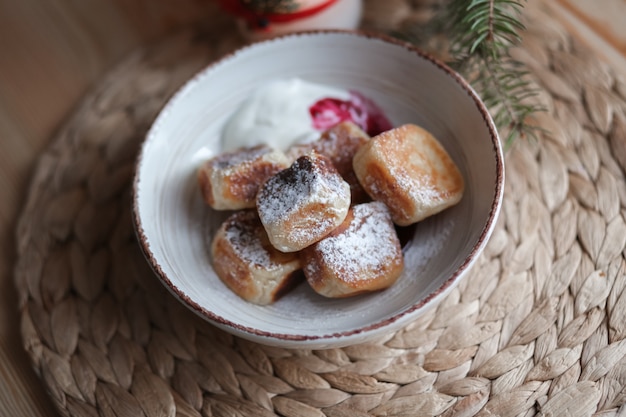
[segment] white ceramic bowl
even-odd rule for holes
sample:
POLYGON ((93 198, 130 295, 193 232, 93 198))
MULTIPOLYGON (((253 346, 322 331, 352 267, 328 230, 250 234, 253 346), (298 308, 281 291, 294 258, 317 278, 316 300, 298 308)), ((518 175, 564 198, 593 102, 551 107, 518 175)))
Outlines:
POLYGON ((436 304, 461 280, 483 249, 492 231, 501 206, 504 176, 502 149, 496 130, 486 108, 471 87, 456 73, 432 58, 405 44, 390 39, 354 32, 323 31, 289 35, 245 47, 206 68, 189 81, 165 106, 149 132, 140 152, 134 185, 134 218, 137 235, 148 261, 165 286, 187 306, 202 317, 235 335, 265 344, 294 348, 329 348, 363 342, 401 328, 436 304), (207 208, 202 201, 196 181, 196 170, 205 159, 220 152, 220 131, 227 119, 254 90, 272 80, 292 77, 358 91, 375 101, 395 125, 410 123, 422 125, 437 137, 458 165, 466 181, 465 195, 458 205, 419 224, 411 240, 404 248, 405 270, 397 283, 383 292, 347 299, 327 299, 315 294, 305 283, 270 306, 258 306, 242 300, 225 287, 213 271, 208 248, 211 234, 219 225, 224 216, 207 208))

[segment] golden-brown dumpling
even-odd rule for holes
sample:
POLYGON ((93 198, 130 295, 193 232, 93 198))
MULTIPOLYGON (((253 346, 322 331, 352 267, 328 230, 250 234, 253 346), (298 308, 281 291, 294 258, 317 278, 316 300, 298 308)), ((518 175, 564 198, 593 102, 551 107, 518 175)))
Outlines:
POLYGON ((338 226, 346 217, 350 204, 350 187, 342 178, 328 158, 314 151, 299 158, 288 168, 269 178, 261 188, 257 196, 257 210, 271 242, 279 251, 292 252, 298 251, 318 241, 338 226))
POLYGON ((234 210, 255 207, 257 193, 260 186, 266 179, 290 165, 283 152, 276 150, 264 145, 254 147, 241 149, 221 154, 205 162, 198 171, 198 180, 204 200, 208 205, 217 210, 234 210))
POLYGON ((242 210, 233 214, 223 223, 213 239, 211 247, 212 260, 214 269, 219 278, 234 292, 242 298, 255 304, 266 305, 274 302, 291 289, 302 278, 301 265, 297 253, 283 253, 275 249, 271 244, 255 210, 242 210))
POLYGON ((357 177, 362 186, 373 199, 384 202, 389 208, 394 222, 401 226, 413 224, 458 203, 461 199, 464 191, 464 181, 459 169, 443 147, 429 132, 411 123, 379 134, 360 147, 353 160, 353 166, 357 177))
POLYGON ((353 158, 360 146, 366 143, 370 138, 368 134, 351 121, 344 121, 330 128, 322 133, 319 139, 308 143, 296 145, 289 149, 286 153, 287 157, 293 160, 313 150, 329 158, 339 173, 350 186, 351 192, 352 204, 368 201, 369 197, 360 184, 354 172, 353 165, 353 158))
POLYGON ((343 223, 326 237, 303 251, 301 255, 304 273, 309 284, 316 292, 327 297, 338 298, 385 289, 394 283, 400 275, 404 266, 402 250, 388 209, 383 202, 370 202, 353 206, 343 223))

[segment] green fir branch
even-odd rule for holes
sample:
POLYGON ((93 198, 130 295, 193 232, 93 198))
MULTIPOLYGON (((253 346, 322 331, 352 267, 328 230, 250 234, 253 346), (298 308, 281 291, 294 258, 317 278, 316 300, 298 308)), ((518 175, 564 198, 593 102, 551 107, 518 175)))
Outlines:
POLYGON ((495 123, 499 130, 505 147, 510 146, 518 137, 536 137, 539 128, 529 123, 529 118, 533 113, 544 110, 538 105, 533 103, 532 99, 537 93, 530 85, 526 72, 521 64, 513 59, 509 53, 510 48, 521 43, 521 33, 526 29, 521 21, 524 0, 449 0, 442 3, 440 9, 427 27, 416 30, 409 28, 404 32, 405 38, 423 47, 434 37, 444 35, 448 42, 447 51, 443 55, 448 64, 464 76, 479 94, 491 112, 495 123))

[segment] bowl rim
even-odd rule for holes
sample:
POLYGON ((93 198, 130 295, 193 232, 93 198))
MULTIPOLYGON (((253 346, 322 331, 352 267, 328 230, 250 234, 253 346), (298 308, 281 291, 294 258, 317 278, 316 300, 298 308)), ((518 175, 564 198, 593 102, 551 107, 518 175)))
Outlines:
POLYGON ((502 205, 505 173, 502 144, 495 124, 486 106, 467 80, 439 59, 410 43, 385 34, 362 29, 319 29, 291 33, 252 42, 238 48, 216 59, 199 70, 173 93, 153 121, 142 141, 135 163, 131 193, 131 215, 135 233, 141 250, 152 270, 171 293, 178 298, 188 308, 204 319, 224 328, 234 330, 242 336, 282 342, 320 342, 346 339, 378 330, 383 330, 388 326, 409 317, 415 312, 429 305, 432 301, 453 288, 472 265, 486 244, 495 226, 502 205), (417 303, 387 318, 356 328, 338 332, 313 334, 295 334, 266 331, 236 323, 201 306, 173 283, 163 270, 150 248, 150 244, 139 213, 139 203, 140 173, 149 140, 155 133, 157 125, 178 102, 183 99, 195 82, 217 67, 228 62, 239 54, 262 45, 280 41, 286 39, 319 35, 341 35, 372 39, 404 48, 431 63, 457 83, 472 100, 484 121, 489 133, 496 162, 496 173, 495 190, 488 217, 478 238, 460 266, 437 288, 426 295, 417 303))

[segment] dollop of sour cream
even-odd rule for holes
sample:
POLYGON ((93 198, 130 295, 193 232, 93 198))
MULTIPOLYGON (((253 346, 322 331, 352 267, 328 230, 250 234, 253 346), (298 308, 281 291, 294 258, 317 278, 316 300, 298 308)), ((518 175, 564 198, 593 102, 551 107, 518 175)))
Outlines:
POLYGON ((320 130, 313 125, 309 109, 313 104, 329 97, 341 100, 350 100, 350 93, 346 90, 310 82, 297 78, 281 80, 275 80, 257 89, 235 112, 228 120, 222 132, 222 147, 224 151, 263 144, 284 151, 294 144, 313 140, 319 137, 320 130))
POLYGON ((392 124, 376 103, 359 92, 309 82, 296 78, 274 81, 256 90, 228 120, 222 132, 222 150, 227 151, 264 144, 284 151, 294 144, 312 141, 319 138, 321 133, 344 121, 352 121, 369 135, 373 136, 392 128, 392 124))

